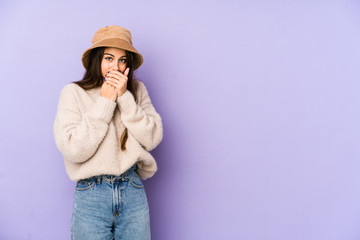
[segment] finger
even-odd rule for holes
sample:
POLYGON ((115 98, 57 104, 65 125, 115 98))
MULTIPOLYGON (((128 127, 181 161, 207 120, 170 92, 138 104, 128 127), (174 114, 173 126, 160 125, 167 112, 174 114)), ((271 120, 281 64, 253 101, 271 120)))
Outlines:
POLYGON ((106 77, 106 81, 110 81, 116 84, 119 84, 121 87, 121 85, 126 83, 126 80, 121 78, 120 79, 112 77, 106 77))
POLYGON ((106 84, 108 84, 108 86, 115 90, 116 88, 117 90, 117 87, 115 83, 108 81, 106 81, 106 84))
POLYGON ((116 79, 120 78, 120 75, 117 75, 116 72, 112 72, 105 74, 105 78, 107 78, 111 77, 116 79))
POLYGON ((119 86, 121 86, 127 83, 127 79, 120 78, 106 77, 107 82, 108 81, 112 81, 117 84, 119 84, 119 86))
POLYGON ((119 79, 121 78, 127 81, 128 77, 127 79, 127 74, 125 74, 127 71, 126 69, 124 73, 124 74, 120 72, 121 71, 111 71, 111 72, 106 74, 105 77, 109 76, 111 77, 115 77, 113 78, 119 79))
POLYGON ((116 80, 120 80, 119 81, 122 79, 126 80, 127 77, 118 72, 111 72, 113 73, 109 73, 105 75, 105 78, 112 78, 116 80))
POLYGON ((109 71, 108 70, 107 75, 112 74, 114 74, 118 76, 122 76, 123 74, 120 70, 116 71, 117 70, 111 70, 113 71, 109 71))
POLYGON ((105 82, 104 83, 102 87, 105 89, 107 89, 116 90, 116 89, 112 84, 105 82))
POLYGON ((116 81, 112 79, 108 80, 107 82, 111 83, 112 86, 115 87, 116 90, 119 90, 124 88, 125 86, 126 88, 126 83, 121 83, 118 81, 116 81))
POLYGON ((126 68, 125 72, 124 70, 124 75, 127 76, 128 76, 130 69, 131 68, 126 68))
POLYGON ((112 79, 108 78, 107 80, 106 78, 106 83, 110 84, 111 86, 118 87, 117 84, 118 86, 118 82, 112 79))

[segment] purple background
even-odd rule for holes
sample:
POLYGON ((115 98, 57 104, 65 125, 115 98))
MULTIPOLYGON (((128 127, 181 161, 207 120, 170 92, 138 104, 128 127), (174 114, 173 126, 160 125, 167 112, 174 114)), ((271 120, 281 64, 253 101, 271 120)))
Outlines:
POLYGON ((70 224, 72 211, 74 184, 66 175, 62 157, 55 145, 52 129, 60 91, 66 83, 80 79, 84 71, 80 59, 82 52, 88 47, 95 31, 102 26, 114 24, 121 25, 131 30, 135 47, 143 54, 145 61, 136 76, 146 84, 154 105, 163 118, 164 140, 153 153, 160 168, 155 176, 145 182, 151 213, 153 240, 207 239, 286 240, 360 240, 360 73, 360 2, 353 0, 325 1, 307 0, 303 1, 267 0, 243 1, 42 1, 0 1, 0 60, 1 82, 0 106, 1 112, 0 137, 0 239, 22 240, 27 239, 70 239, 70 224))

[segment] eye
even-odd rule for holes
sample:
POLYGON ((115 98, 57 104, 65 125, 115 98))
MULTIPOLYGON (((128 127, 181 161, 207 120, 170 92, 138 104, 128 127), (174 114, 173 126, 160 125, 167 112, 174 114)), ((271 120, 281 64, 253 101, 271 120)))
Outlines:
POLYGON ((120 59, 121 64, 122 63, 126 63, 127 61, 127 59, 123 58, 125 59, 120 59))
POLYGON ((111 57, 105 57, 106 60, 111 61, 114 59, 111 57))

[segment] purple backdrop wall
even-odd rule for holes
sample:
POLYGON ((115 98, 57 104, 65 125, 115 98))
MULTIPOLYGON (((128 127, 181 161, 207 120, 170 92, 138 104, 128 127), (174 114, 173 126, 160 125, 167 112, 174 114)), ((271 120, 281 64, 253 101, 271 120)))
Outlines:
POLYGON ((145 58, 144 64, 136 74, 147 86, 154 105, 162 116, 164 125, 164 140, 153 153, 158 162, 159 171, 152 179, 145 181, 151 212, 153 240, 207 239, 290 240, 360 240, 360 76, 359 71, 360 57, 360 3, 354 0, 324 1, 311 0, 297 1, 274 0, 238 1, 87 1, 0 1, 0 12, 1 132, 0 157, 0 239, 22 240, 27 239, 70 239, 69 227, 71 218, 74 184, 66 175, 62 157, 55 146, 52 130, 60 90, 68 82, 78 80, 83 74, 80 56, 90 43, 93 33, 102 26, 114 24, 125 26, 132 31, 135 45, 145 58))

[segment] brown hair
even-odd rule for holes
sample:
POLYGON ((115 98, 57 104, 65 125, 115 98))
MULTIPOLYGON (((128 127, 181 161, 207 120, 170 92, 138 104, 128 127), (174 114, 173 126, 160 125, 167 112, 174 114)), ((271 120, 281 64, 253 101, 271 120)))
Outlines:
MULTIPOLYGON (((99 47, 91 50, 89 57, 89 61, 88 66, 82 79, 83 80, 73 82, 85 90, 87 90, 98 87, 101 87, 103 83, 103 77, 101 71, 101 63, 104 53, 105 47, 99 47)), ((138 101, 136 94, 138 88, 138 84, 137 80, 135 80, 133 71, 134 67, 134 57, 132 52, 126 51, 127 66, 130 70, 128 76, 127 88, 132 94, 136 102, 138 101)), ((121 145, 121 150, 126 150, 126 143, 128 136, 127 128, 126 127, 121 135, 120 139, 121 145)))

